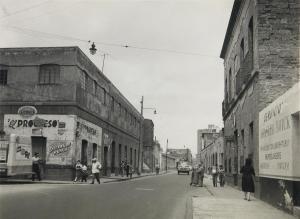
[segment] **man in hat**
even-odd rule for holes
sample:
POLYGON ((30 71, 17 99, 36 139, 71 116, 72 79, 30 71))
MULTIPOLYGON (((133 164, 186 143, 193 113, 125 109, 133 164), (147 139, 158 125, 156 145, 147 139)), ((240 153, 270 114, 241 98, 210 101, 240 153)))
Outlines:
POLYGON ((40 170, 39 164, 41 161, 40 156, 39 158, 39 153, 36 152, 32 158, 32 171, 34 174, 32 174, 32 181, 36 180, 35 179, 35 175, 36 175, 39 181, 41 181, 40 170))
POLYGON ((91 184, 94 184, 95 177, 97 181, 100 185, 100 171, 102 166, 101 166, 100 162, 98 162, 96 158, 93 158, 92 161, 92 174, 93 176, 91 184))

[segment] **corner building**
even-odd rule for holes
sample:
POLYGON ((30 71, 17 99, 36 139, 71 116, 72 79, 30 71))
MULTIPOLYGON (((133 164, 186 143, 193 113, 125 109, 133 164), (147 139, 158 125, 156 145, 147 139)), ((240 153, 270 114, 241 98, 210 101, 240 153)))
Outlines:
POLYGON ((287 211, 292 212, 294 207, 299 205, 300 193, 299 176, 286 177, 279 172, 270 176, 261 173, 266 164, 259 166, 260 144, 259 140, 260 132, 259 113, 269 105, 299 82, 299 37, 300 15, 300 0, 235 0, 232 10, 220 56, 224 61, 224 99, 222 107, 224 126, 224 159, 228 183, 241 186, 241 176, 239 172, 247 157, 252 158, 256 174, 255 185, 256 189, 255 196, 287 211))
POLYGON ((125 160, 138 169, 138 161, 139 145, 140 126, 142 119, 141 115, 110 81, 88 58, 78 47, 48 47, 44 48, 0 48, 0 129, 8 134, 12 133, 24 135, 31 137, 32 143, 32 153, 39 152, 43 160, 42 174, 44 179, 52 179, 71 180, 74 175, 74 165, 77 159, 90 166, 92 157, 96 157, 103 164, 103 174, 108 176, 113 173, 119 175, 120 161, 125 160))

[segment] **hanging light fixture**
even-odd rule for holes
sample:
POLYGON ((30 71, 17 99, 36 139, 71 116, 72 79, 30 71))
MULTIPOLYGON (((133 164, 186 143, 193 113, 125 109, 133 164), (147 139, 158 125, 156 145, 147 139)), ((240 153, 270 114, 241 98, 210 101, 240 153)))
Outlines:
POLYGON ((97 53, 96 52, 97 50, 95 45, 94 42, 93 42, 90 49, 89 49, 91 54, 93 55, 97 53))

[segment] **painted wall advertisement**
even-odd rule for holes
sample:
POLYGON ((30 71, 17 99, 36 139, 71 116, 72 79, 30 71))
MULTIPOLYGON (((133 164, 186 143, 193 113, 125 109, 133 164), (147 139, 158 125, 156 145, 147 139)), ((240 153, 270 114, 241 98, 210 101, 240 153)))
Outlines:
POLYGON ((300 83, 297 84, 264 109, 259 114, 259 176, 264 177, 283 179, 296 180, 300 181, 300 140, 299 142, 300 134, 299 124, 300 104, 300 83))
MULTIPOLYGON (((72 164, 72 156, 75 149, 75 143, 74 145, 75 138, 76 120, 76 116, 72 115, 58 115, 40 114, 36 114, 37 110, 32 107, 21 107, 18 112, 20 114, 6 114, 4 117, 4 131, 9 134, 14 134, 28 136, 42 137, 46 138, 46 164, 60 164, 65 165, 72 164)), ((19 145, 17 153, 17 159, 25 159, 28 149, 23 145, 19 145)))

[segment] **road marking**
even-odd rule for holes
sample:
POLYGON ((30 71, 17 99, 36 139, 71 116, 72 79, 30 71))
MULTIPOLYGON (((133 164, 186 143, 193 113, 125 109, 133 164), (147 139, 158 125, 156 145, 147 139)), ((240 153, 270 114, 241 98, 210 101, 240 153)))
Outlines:
POLYGON ((136 188, 136 190, 149 191, 154 191, 154 189, 150 188, 136 188))

